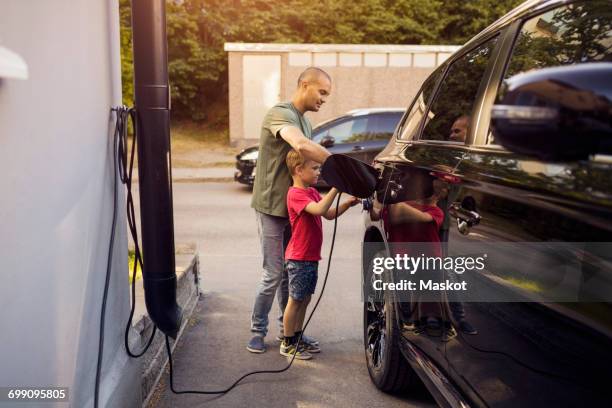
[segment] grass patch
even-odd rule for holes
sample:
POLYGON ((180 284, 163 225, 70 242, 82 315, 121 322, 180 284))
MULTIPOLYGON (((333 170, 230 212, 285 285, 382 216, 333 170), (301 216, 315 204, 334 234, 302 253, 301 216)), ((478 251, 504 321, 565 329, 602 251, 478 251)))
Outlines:
MULTIPOLYGON (((133 278, 133 271, 135 260, 135 251, 133 250, 128 250, 128 270, 129 282, 131 285, 133 278)), ((137 265, 136 276, 136 280, 138 280, 142 279, 142 271, 140 265, 137 265)))
MULTIPOLYGON (((222 167, 233 167, 235 164, 235 155, 240 152, 241 148, 231 147, 229 143, 229 131, 227 125, 220 124, 198 123, 188 121, 178 122, 172 122, 170 132, 171 142, 172 164, 173 168, 199 168, 222 167)), ((131 136, 128 140, 129 148, 131 150, 132 140, 131 136)), ((137 163, 137 154, 135 160, 135 166, 137 163)))
POLYGON ((205 125, 189 122, 175 123, 171 128, 172 151, 178 153, 186 150, 190 150, 194 147, 206 147, 220 149, 222 150, 226 148, 230 149, 229 144, 229 132, 227 128, 217 128, 205 125))

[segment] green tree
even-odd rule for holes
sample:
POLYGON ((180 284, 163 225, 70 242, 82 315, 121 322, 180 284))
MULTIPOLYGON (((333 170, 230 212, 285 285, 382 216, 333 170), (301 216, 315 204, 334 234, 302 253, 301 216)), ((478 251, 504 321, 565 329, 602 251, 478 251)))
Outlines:
MULTIPOLYGON (((411 44, 462 43, 516 5, 521 0, 475 0, 468 2, 456 0, 447 1, 437 0, 322 0, 318 2, 299 0, 167 0, 167 23, 170 81, 171 85, 173 117, 211 121, 210 106, 227 105, 228 80, 227 69, 227 56, 223 47, 226 42, 388 44, 411 44)), ((129 105, 133 104, 132 50, 129 0, 120 0, 122 65, 124 102, 129 105)))
POLYGON ((455 44, 462 44, 494 22, 506 13, 524 1, 522 0, 481 0, 459 1, 444 1, 444 5, 440 10, 440 17, 443 26, 437 35, 437 39, 440 43, 455 44))
POLYGON ((120 41, 121 63, 122 85, 122 90, 123 104, 127 106, 133 106, 134 102, 133 81, 133 58, 132 47, 131 24, 131 15, 130 0, 120 0, 119 4, 120 10, 120 41))

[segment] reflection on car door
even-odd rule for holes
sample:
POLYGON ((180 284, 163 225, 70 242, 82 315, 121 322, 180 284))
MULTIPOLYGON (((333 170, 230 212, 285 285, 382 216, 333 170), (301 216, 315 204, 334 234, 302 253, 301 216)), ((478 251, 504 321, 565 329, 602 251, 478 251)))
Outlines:
MULTIPOLYGON (((489 405, 504 407, 527 406, 609 406, 609 379, 612 375, 612 359, 609 351, 612 344, 612 317, 610 304, 583 301, 594 299, 599 291, 607 289, 612 281, 611 254, 601 252, 599 242, 609 242, 612 235, 612 164, 595 162, 545 163, 510 153, 494 146, 482 146, 465 154, 457 170, 463 181, 455 190, 449 206, 456 218, 451 218, 449 245, 451 253, 459 254, 477 246, 490 247, 489 243, 498 242, 495 262, 489 262, 485 271, 467 276, 473 285, 486 287, 489 296, 497 294, 501 300, 508 293, 526 302, 472 302, 463 304, 463 315, 479 333, 470 335, 459 332, 446 346, 449 371, 463 389, 475 392, 489 405), (576 302, 541 301, 551 288, 567 288, 569 294, 574 293, 576 302), (477 214, 481 222, 465 229, 463 216, 468 213, 477 214), (559 251, 562 242, 567 249, 559 251)), ((588 45, 589 53, 581 51, 580 34, 569 36, 570 32, 590 33, 610 28, 610 14, 606 19, 598 10, 609 9, 609 2, 593 1, 576 3, 546 12, 525 22, 518 36, 506 77, 529 69, 610 58, 609 48, 588 45), (542 49, 559 51, 558 56, 548 51, 543 53, 542 49), (606 56, 592 50, 607 50, 606 56)), ((599 37, 610 39, 609 33, 599 37)))
MULTIPOLYGON (((484 273, 466 276, 471 285, 481 285, 487 289, 487 296, 503 298, 509 291, 531 302, 472 302, 464 304, 463 316, 479 331, 476 335, 459 334, 446 345, 449 369, 472 386, 479 384, 477 391, 489 404, 500 406, 598 406, 605 400, 607 380, 612 374, 610 352, 612 323, 609 303, 564 303, 542 302, 533 300, 554 286, 573 285, 578 300, 587 287, 610 281, 610 269, 600 268, 607 261, 590 242, 609 241, 612 231, 609 208, 595 209, 592 203, 585 202, 582 210, 577 211, 561 197, 578 197, 590 202, 594 197, 591 192, 601 191, 603 176, 610 180, 611 169, 579 164, 549 165, 502 153, 473 152, 464 158, 458 169, 463 182, 450 204, 479 214, 481 223, 460 233, 453 218, 448 242, 452 254, 463 254, 483 243, 499 242, 494 261, 488 263, 484 273), (561 254, 557 248, 559 242, 585 242, 561 254), (535 243, 552 242, 550 252, 541 249, 525 250, 535 243), (579 265, 569 269, 568 264, 579 265)), ((608 193, 612 186, 608 180, 608 193)))

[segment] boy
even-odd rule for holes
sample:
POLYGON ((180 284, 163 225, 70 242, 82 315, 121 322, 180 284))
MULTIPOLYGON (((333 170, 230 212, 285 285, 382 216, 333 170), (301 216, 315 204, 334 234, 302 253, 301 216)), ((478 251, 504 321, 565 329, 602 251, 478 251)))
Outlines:
POLYGON ((318 346, 311 344, 297 343, 301 333, 307 306, 316 287, 318 267, 322 244, 322 230, 321 215, 330 220, 342 214, 349 208, 359 202, 355 197, 339 205, 337 215, 335 208, 330 209, 339 190, 333 188, 322 198, 316 189, 311 186, 317 183, 320 172, 320 164, 311 160, 306 160, 293 149, 287 153, 286 162, 293 181, 293 186, 289 188, 287 196, 287 207, 292 231, 292 235, 285 253, 286 265, 289 282, 289 299, 285 311, 283 321, 284 338, 280 346, 280 354, 284 356, 294 356, 298 359, 305 360, 312 358, 312 353, 321 351, 318 346))
MULTIPOLYGON (((425 256, 442 257, 443 253, 440 241, 439 230, 444 220, 444 212, 437 205, 438 201, 446 198, 448 194, 447 183, 433 178, 431 186, 431 195, 427 198, 411 201, 394 203, 381 211, 380 204, 375 201, 371 214, 373 220, 380 219, 381 215, 386 229, 389 233, 389 242, 396 243, 393 247, 396 253, 412 255, 424 254, 425 256)), ((435 337, 442 337, 442 341, 448 341, 455 333, 445 321, 443 323, 442 298, 440 302, 432 302, 418 301, 418 317, 416 323, 419 329, 435 337)))

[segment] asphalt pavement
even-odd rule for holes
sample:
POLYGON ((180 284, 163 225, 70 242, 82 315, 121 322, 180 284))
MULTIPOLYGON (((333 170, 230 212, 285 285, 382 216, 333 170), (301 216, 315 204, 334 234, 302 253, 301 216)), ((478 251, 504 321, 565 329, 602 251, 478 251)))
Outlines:
MULTIPOLYGON (((174 207, 175 241, 179 243, 195 242, 200 255, 203 294, 186 331, 174 352, 174 385, 177 390, 216 390, 225 388, 244 373, 255 370, 280 369, 289 361, 280 355, 275 337, 278 327, 274 319, 279 312, 276 303, 271 313, 270 334, 265 338, 269 350, 263 354, 252 354, 245 349, 250 336, 250 319, 256 286, 260 278, 262 261, 254 213, 250 206, 251 193, 249 189, 234 182, 209 182, 191 183, 186 180, 174 184, 174 207)), ((296 361, 291 369, 285 373, 250 376, 227 395, 177 395, 170 392, 167 373, 163 375, 156 393, 149 403, 149 407, 420 407, 436 406, 429 395, 393 396, 378 391, 370 381, 365 363, 362 341, 362 303, 360 293, 360 257, 362 229, 360 206, 356 206, 340 217, 329 278, 323 299, 307 330, 308 334, 320 339, 322 352, 309 361, 296 361)), ((323 259, 320 264, 318 291, 320 291, 327 263, 333 227, 333 221, 324 220, 323 259)))

